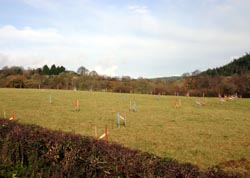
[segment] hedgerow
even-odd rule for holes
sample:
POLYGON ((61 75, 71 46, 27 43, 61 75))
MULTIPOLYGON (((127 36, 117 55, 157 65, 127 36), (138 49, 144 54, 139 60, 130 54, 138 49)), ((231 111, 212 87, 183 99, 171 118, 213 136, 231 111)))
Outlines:
POLYGON ((168 178, 177 177, 242 177, 238 174, 228 174, 217 167, 212 168, 206 171, 202 171, 196 166, 189 163, 179 163, 175 160, 167 158, 161 158, 152 154, 142 152, 126 148, 116 143, 107 143, 101 140, 97 140, 93 138, 59 131, 53 131, 33 125, 26 125, 13 121, 0 119, 0 177, 40 177, 44 178, 51 177, 59 178, 68 177, 128 177, 164 177, 168 178))

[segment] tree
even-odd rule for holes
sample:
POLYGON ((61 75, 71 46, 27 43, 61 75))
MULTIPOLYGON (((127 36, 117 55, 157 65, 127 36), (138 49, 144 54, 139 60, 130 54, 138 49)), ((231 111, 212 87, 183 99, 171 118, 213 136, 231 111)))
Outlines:
POLYGON ((190 73, 186 72, 187 73, 183 73, 182 76, 183 77, 189 77, 190 75, 190 73))
POLYGON ((21 75, 13 75, 9 76, 6 80, 6 85, 7 87, 16 88, 22 88, 26 87, 24 85, 25 78, 21 75))
POLYGON ((5 66, 4 68, 3 66, 2 72, 5 76, 14 75, 22 75, 24 70, 23 67, 14 66, 9 68, 10 67, 5 66))
POLYGON ((95 71, 91 71, 90 73, 89 71, 89 76, 93 77, 97 77, 98 75, 99 74, 95 71))
POLYGON ((89 71, 88 69, 83 66, 82 66, 78 68, 77 73, 81 75, 87 75, 89 71))
POLYGON ((56 71, 57 75, 63 72, 65 72, 66 68, 65 70, 65 67, 61 66, 60 68, 59 65, 56 69, 56 71))
POLYGON ((200 74, 202 72, 200 70, 196 70, 192 72, 192 76, 196 76, 200 74))
POLYGON ((44 71, 40 68, 38 68, 34 70, 34 73, 42 74, 43 72, 44 71))
POLYGON ((46 65, 44 65, 43 68, 43 70, 42 70, 44 74, 49 75, 50 74, 50 70, 48 66, 46 65))
POLYGON ((50 75, 57 75, 57 69, 54 63, 51 67, 50 72, 49 71, 50 75))

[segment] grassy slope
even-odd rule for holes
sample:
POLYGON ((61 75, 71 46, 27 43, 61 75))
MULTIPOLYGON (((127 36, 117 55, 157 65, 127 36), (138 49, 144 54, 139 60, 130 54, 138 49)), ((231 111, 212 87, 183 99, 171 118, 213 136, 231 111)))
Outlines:
POLYGON ((155 153, 160 156, 165 156, 174 158, 182 162, 190 162, 204 168, 226 161, 233 159, 250 158, 250 111, 249 109, 250 99, 242 99, 229 101, 224 104, 220 104, 217 98, 207 98, 208 105, 198 109, 195 103, 197 98, 180 97, 182 104, 182 108, 176 110, 173 106, 173 100, 177 97, 169 96, 165 96, 139 95, 112 93, 102 93, 94 92, 51 90, 32 90, 0 89, 0 104, 1 110, 0 117, 6 111, 8 118, 14 110, 16 118, 21 122, 37 124, 52 129, 61 130, 93 136, 95 135, 94 126, 97 126, 98 135, 104 134, 104 126, 108 124, 109 132, 109 139, 123 144, 129 147, 136 148, 141 150, 155 153), (118 129, 116 126, 116 113, 121 111, 121 115, 126 116, 127 120, 127 127, 118 129), (137 107, 137 112, 133 113, 128 111, 130 98, 131 100, 136 99, 137 107), (80 108, 80 112, 76 113, 73 108, 73 103, 74 99, 79 99, 80 108), (49 95, 52 94, 52 104, 49 103, 49 95))

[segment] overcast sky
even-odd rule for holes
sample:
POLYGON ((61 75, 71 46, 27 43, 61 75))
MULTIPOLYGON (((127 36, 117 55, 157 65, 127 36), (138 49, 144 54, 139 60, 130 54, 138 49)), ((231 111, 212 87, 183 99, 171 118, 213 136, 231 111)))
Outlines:
POLYGON ((191 72, 197 69, 202 71, 229 63, 233 58, 241 56, 250 51, 250 0, 0 0, 0 69, 4 66, 19 66, 35 68, 48 64, 63 65, 66 69, 76 71, 78 67, 84 66, 90 70, 95 70, 100 74, 105 74, 110 76, 157 77, 180 75, 186 72, 191 72))

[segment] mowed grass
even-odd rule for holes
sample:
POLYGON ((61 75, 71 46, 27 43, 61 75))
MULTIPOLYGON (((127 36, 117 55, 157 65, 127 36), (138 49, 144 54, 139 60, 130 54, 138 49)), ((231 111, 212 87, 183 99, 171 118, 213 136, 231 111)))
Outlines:
POLYGON ((250 99, 229 100, 223 104, 219 103, 218 98, 206 98, 206 106, 198 108, 195 102, 200 98, 192 97, 160 96, 148 95, 131 94, 96 92, 80 91, 50 90, 18 89, 0 89, 0 103, 1 111, 0 115, 1 119, 6 111, 6 117, 10 118, 13 111, 17 120, 23 123, 35 124, 52 129, 66 131, 95 137, 95 128, 96 126, 98 136, 102 135, 107 124, 109 131, 109 140, 123 144, 125 146, 156 154, 162 157, 170 157, 176 159, 181 162, 190 162, 199 166, 203 169, 229 160, 235 160, 243 158, 250 158, 250 99), (127 123, 126 127, 117 128, 117 112, 120 112, 123 117, 126 117, 127 123), (75 99, 79 99, 80 111, 75 113, 73 105, 75 99), (129 111, 130 99, 133 105, 135 99, 137 108, 137 112, 129 111), (181 100, 182 106, 178 109, 174 108, 173 104, 175 99, 181 100), (52 97, 52 102, 50 105, 50 94, 52 97))

